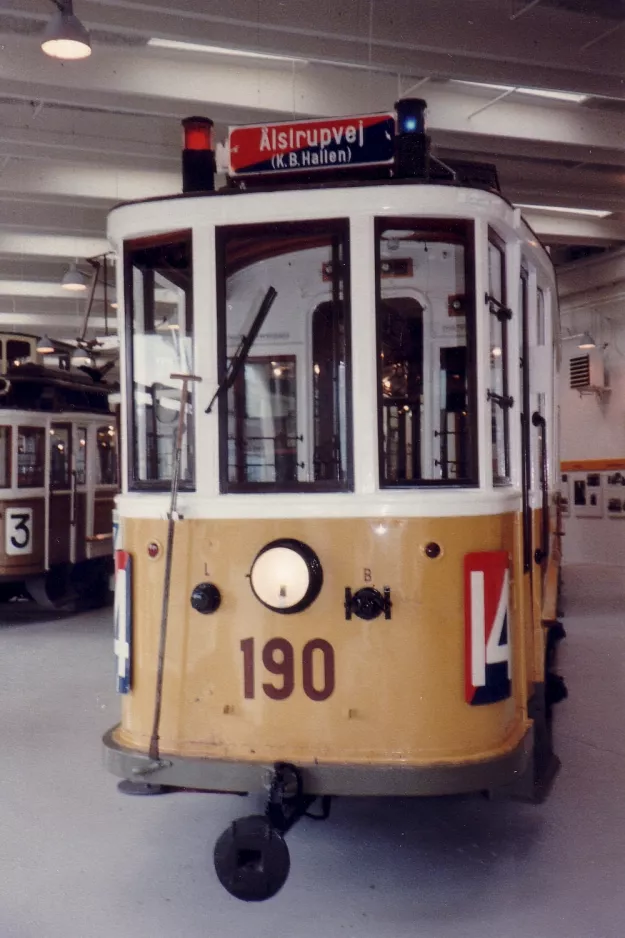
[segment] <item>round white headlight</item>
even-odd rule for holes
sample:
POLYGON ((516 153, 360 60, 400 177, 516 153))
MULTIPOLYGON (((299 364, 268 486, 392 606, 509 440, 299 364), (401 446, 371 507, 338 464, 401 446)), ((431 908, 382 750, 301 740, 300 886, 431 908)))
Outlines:
POLYGON ((316 598, 321 588, 323 580, 322 568, 317 555, 306 545, 294 539, 281 539, 267 544, 259 553, 253 562, 250 574, 251 587, 258 600, 269 609, 284 614, 299 612, 308 607, 316 598))

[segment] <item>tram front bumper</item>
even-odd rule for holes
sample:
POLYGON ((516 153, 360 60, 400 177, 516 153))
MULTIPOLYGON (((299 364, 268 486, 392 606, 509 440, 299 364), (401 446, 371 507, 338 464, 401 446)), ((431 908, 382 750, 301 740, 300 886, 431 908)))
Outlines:
MULTIPOLYGON (((511 750, 494 758, 472 762, 430 764, 426 765, 331 763, 297 765, 302 775, 305 793, 313 795, 368 796, 433 796, 492 790, 517 783, 531 764, 533 745, 533 727, 530 726, 519 744, 511 750)), ((248 793, 266 791, 275 767, 267 762, 240 761, 161 754, 158 763, 151 760, 148 754, 122 746, 115 740, 116 726, 103 736, 105 766, 111 773, 120 778, 179 788, 228 793, 248 793)))

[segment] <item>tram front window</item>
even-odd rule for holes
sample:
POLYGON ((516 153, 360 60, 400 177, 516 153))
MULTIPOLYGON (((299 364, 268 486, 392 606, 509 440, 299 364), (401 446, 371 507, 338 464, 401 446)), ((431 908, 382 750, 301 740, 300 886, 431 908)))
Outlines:
POLYGON ((345 491, 351 488, 351 462, 348 424, 349 374, 349 339, 347 223, 331 221, 221 229, 218 234, 218 270, 224 271, 219 310, 220 370, 222 375, 249 330, 270 285, 278 293, 231 388, 220 403, 221 491, 291 491, 304 490, 345 491))
POLYGON ((376 220, 378 270, 377 323, 381 454, 380 485, 477 484, 477 471, 473 366, 475 346, 472 230, 468 222, 404 219, 376 220))
MULTIPOLYGON (((174 447, 174 433, 180 411, 181 381, 170 378, 173 373, 183 374, 192 372, 192 279, 191 238, 189 234, 170 235, 166 242, 161 239, 126 244, 127 322, 131 327, 130 337, 133 402, 130 418, 132 422, 130 436, 133 446, 130 462, 130 487, 136 489, 167 489, 173 476, 174 447)), ((194 483, 192 401, 190 396, 183 440, 179 487, 192 490, 194 483)))

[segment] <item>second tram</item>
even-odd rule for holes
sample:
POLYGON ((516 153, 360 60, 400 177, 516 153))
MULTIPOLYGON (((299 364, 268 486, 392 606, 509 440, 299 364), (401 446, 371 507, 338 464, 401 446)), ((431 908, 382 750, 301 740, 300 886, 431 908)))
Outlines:
POLYGON ((95 604, 107 600, 112 572, 114 500, 118 484, 116 419, 109 407, 110 387, 86 374, 38 364, 33 336, 0 335, 0 343, 7 353, 3 375, 0 379, 0 599, 7 601, 26 593, 45 606, 60 607, 78 597, 95 604))

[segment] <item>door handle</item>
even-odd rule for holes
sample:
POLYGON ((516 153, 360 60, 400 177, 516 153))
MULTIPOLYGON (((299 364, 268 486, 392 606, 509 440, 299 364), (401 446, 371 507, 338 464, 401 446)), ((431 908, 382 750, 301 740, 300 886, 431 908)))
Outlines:
POLYGON ((534 560, 537 565, 541 565, 549 556, 549 504, 548 481, 547 439, 546 428, 546 419, 536 410, 532 415, 532 425, 539 429, 541 450, 541 473, 542 505, 541 546, 534 552, 534 560))

